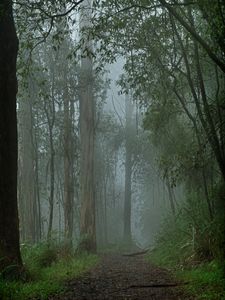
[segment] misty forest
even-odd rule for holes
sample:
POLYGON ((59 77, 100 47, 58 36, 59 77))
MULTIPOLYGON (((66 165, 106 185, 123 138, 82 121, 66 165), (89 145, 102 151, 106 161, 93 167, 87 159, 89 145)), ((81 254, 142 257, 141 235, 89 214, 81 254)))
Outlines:
POLYGON ((0 300, 45 299, 84 299, 88 300, 109 299, 147 299, 170 300, 200 299, 225 300, 225 0, 31 0, 0 0, 0 300))

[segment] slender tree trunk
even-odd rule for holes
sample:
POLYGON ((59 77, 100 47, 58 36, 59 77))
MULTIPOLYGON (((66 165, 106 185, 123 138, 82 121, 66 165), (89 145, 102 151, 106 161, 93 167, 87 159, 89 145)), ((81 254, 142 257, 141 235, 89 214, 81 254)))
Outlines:
POLYGON ((17 264, 20 268, 22 265, 19 243, 19 227, 17 201, 17 128, 16 105, 17 82, 16 75, 16 63, 18 48, 18 42, 15 29, 12 11, 12 1, 3 0, 1 3, 0 26, 0 271, 3 271, 8 265, 17 264))
POLYGON ((225 64, 223 60, 217 56, 213 49, 206 43, 196 31, 194 27, 185 20, 182 15, 177 12, 175 7, 171 5, 165 0, 158 0, 169 12, 190 34, 194 41, 201 45, 208 55, 216 64, 222 71, 224 74, 225 72, 225 64))
POLYGON ((52 101, 49 103, 45 102, 45 107, 44 105, 45 112, 47 119, 49 134, 50 159, 50 185, 49 206, 49 219, 48 226, 47 239, 50 240, 51 238, 53 223, 54 206, 55 186, 55 155, 54 142, 53 131, 55 124, 55 108, 54 89, 55 83, 54 72, 53 70, 53 75, 51 93, 51 99, 48 101, 52 101))
POLYGON ((169 200, 171 209, 173 215, 175 216, 176 211, 175 208, 174 197, 170 183, 167 177, 166 179, 166 183, 168 191, 169 196, 169 200))
POLYGON ((69 251, 72 246, 73 224, 73 211, 74 207, 73 203, 74 199, 74 181, 73 166, 74 164, 73 159, 74 151, 73 147, 72 124, 72 118, 70 110, 70 103, 67 89, 64 95, 64 206, 65 228, 65 245, 69 251))
POLYGON ((191 71, 187 55, 184 46, 183 42, 174 22, 172 18, 171 20, 174 27, 175 33, 177 37, 181 47, 182 52, 187 73, 187 77, 196 107, 201 124, 206 134, 206 136, 215 155, 224 182, 225 180, 225 163, 223 150, 221 147, 210 112, 207 101, 202 74, 199 58, 197 43, 194 43, 195 49, 195 56, 196 68, 201 95, 203 107, 203 111, 202 109, 200 100, 196 92, 194 84, 192 78, 191 71))
MULTIPOLYGON (((95 108, 93 92, 93 68, 92 59, 89 57, 83 57, 81 63, 80 86, 80 125, 81 147, 81 182, 80 180, 81 188, 81 207, 80 230, 83 242, 82 246, 86 251, 96 252, 96 239, 95 216, 95 197, 94 184, 95 186, 94 177, 94 131, 95 121, 94 123, 95 108)), ((90 25, 91 9, 91 0, 85 0, 81 5, 82 12, 80 24, 81 30, 90 25)), ((91 50, 91 41, 87 40, 86 41, 84 48, 91 50)))
POLYGON ((104 245, 107 246, 108 242, 108 221, 107 206, 108 202, 107 204, 107 184, 108 180, 107 178, 107 174, 104 174, 103 184, 104 196, 104 201, 103 205, 104 215, 103 213, 104 217, 103 219, 104 221, 103 225, 104 233, 104 245))
MULTIPOLYGON (((192 122, 193 126, 196 136, 198 143, 199 151, 202 162, 204 161, 204 157, 202 154, 201 135, 198 128, 195 118, 193 117, 191 113, 188 109, 185 102, 184 97, 178 93, 178 92, 174 87, 174 92, 176 95, 180 103, 191 122, 192 122)), ((202 168, 202 173, 203 185, 206 199, 208 207, 210 219, 213 220, 213 211, 212 204, 210 200, 208 189, 207 182, 206 174, 204 164, 202 168)))
MULTIPOLYGON (((49 219, 47 237, 49 241, 51 238, 53 223, 54 202, 55 186, 55 155, 53 137, 53 128, 52 124, 49 124, 49 132, 50 150, 50 186, 49 205, 49 219)), ((51 120, 47 121, 50 122, 50 121, 51 120)))
POLYGON ((124 241, 128 244, 130 244, 132 240, 131 225, 131 200, 132 194, 131 190, 132 170, 132 161, 131 136, 132 108, 129 97, 127 94, 125 101, 126 117, 125 148, 126 153, 125 162, 125 191, 124 212, 124 241))
POLYGON ((38 144, 36 134, 34 136, 34 140, 35 158, 35 185, 37 201, 37 208, 38 212, 37 223, 37 231, 38 241, 41 240, 42 236, 41 216, 41 210, 40 193, 39 176, 39 163, 38 148, 38 144))
POLYGON ((19 148, 19 154, 20 170, 19 183, 20 187, 19 202, 20 213, 22 234, 24 241, 31 243, 35 243, 38 239, 38 228, 37 224, 38 216, 38 206, 36 194, 35 181, 35 153, 33 139, 32 105, 33 91, 31 76, 26 79, 28 80, 27 85, 28 87, 24 97, 20 99, 19 106, 19 135, 20 139, 19 148))

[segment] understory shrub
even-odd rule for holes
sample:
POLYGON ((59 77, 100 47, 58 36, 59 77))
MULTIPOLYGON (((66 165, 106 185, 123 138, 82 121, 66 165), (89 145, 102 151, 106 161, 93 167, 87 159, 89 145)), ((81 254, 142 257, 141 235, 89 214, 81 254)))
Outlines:
POLYGON ((189 283, 185 288, 191 295, 194 295, 195 299, 225 300, 225 284, 224 261, 224 226, 224 210, 220 208, 221 198, 224 194, 221 191, 221 187, 216 186, 210 195, 213 211, 213 220, 210 216, 207 202, 197 193, 192 193, 187 197, 186 201, 175 216, 171 215, 166 217, 156 238, 156 242, 154 250, 149 254, 149 259, 159 265, 178 271, 177 276, 189 283))

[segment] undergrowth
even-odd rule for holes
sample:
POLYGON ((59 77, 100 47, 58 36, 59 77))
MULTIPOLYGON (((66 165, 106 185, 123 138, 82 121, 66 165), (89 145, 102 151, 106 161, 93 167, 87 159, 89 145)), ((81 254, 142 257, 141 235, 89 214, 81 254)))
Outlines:
POLYGON ((22 254, 25 268, 29 275, 29 279, 24 282, 20 281, 6 281, 0 277, 0 300, 11 300, 42 299, 47 299, 49 295, 63 292, 65 282, 78 276, 93 266, 97 263, 97 256, 87 254, 73 255, 65 253, 62 247, 55 245, 40 244, 33 247, 23 246, 22 250, 22 254))
POLYGON ((225 300, 225 280, 223 264, 221 260, 221 243, 223 230, 223 222, 219 217, 215 217, 213 221, 208 218, 206 207, 201 199, 195 199, 192 195, 184 205, 184 206, 176 216, 167 216, 156 239, 156 244, 154 249, 150 254, 148 258, 157 265, 161 266, 173 271, 176 277, 189 283, 184 288, 189 295, 193 296, 197 300, 225 300))
POLYGON ((191 269, 187 269, 180 271, 176 273, 177 277, 190 283, 186 285, 186 289, 189 294, 195 295, 195 299, 202 300, 225 300, 225 280, 223 275, 223 271, 220 264, 214 260, 213 261, 204 263, 195 267, 191 269))

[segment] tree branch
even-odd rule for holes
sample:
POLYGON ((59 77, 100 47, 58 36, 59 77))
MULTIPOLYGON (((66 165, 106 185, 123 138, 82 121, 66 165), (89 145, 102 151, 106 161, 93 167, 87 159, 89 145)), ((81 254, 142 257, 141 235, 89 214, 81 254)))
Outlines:
POLYGON ((195 30, 195 29, 184 20, 171 5, 164 0, 158 0, 161 4, 163 6, 171 13, 174 17, 192 36, 205 50, 209 56, 219 67, 223 72, 224 74, 225 72, 225 63, 218 58, 217 56, 210 47, 195 30))

